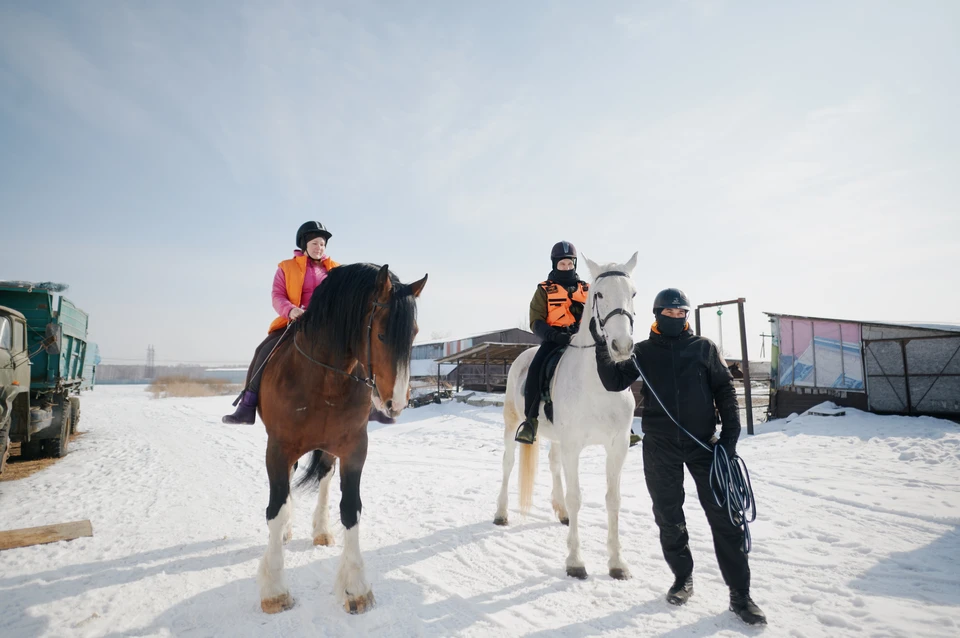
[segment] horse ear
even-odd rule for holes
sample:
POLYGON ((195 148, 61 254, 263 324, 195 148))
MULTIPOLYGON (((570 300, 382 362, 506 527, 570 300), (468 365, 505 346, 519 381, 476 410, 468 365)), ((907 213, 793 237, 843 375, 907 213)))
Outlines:
POLYGON ((419 297, 420 294, 428 279, 428 274, 426 274, 422 279, 412 283, 410 286, 413 293, 414 297, 419 297))
POLYGON ((587 257, 583 255, 584 260, 586 263, 591 276, 591 279, 595 281, 598 275, 601 274, 601 270, 597 264, 587 257))
POLYGON ((638 252, 635 252, 629 261, 625 264, 625 268, 626 272, 631 273, 633 272, 637 264, 638 256, 638 252))
POLYGON ((386 295, 390 293, 392 289, 392 283, 389 274, 389 266, 385 263, 379 270, 376 280, 376 288, 380 295, 386 295))

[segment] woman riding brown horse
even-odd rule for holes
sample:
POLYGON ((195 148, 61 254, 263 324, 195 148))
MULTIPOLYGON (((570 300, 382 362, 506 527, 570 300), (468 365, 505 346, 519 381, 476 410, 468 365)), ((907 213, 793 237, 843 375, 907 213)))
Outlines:
POLYGON ((345 528, 344 549, 334 588, 349 613, 363 613, 375 602, 365 572, 359 546, 360 480, 367 452, 367 424, 371 405, 390 418, 398 416, 407 404, 409 392, 409 367, 412 342, 417 332, 415 303, 428 277, 408 285, 401 284, 385 265, 353 264, 332 269, 323 285, 318 287, 305 314, 297 320, 264 368, 259 405, 260 416, 267 430, 266 464, 271 496, 266 510, 270 538, 257 574, 263 611, 274 614, 294 605, 283 578, 283 544, 293 509, 290 497, 290 474, 296 460, 305 453, 315 451, 302 483, 321 482, 321 493, 314 521, 314 539, 316 544, 333 544, 326 527, 326 490, 335 458, 340 458, 340 518, 345 528))
POLYGON ((222 422, 229 424, 255 424, 262 372, 266 361, 286 333, 285 328, 293 321, 297 321, 304 313, 315 291, 333 269, 339 266, 326 252, 327 243, 333 235, 318 221, 308 221, 301 225, 296 234, 296 249, 292 258, 280 262, 273 281, 272 296, 273 306, 278 315, 270 325, 267 336, 257 348, 248 370, 243 392, 233 404, 238 407, 234 413, 222 417, 222 422))

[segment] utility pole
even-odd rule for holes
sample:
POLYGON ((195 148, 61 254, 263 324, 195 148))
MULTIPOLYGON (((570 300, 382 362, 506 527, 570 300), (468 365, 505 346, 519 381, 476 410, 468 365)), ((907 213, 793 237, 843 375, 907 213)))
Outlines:
POLYGON ((147 352, 145 372, 145 378, 151 380, 155 377, 156 372, 155 367, 155 350, 152 344, 148 346, 147 352))

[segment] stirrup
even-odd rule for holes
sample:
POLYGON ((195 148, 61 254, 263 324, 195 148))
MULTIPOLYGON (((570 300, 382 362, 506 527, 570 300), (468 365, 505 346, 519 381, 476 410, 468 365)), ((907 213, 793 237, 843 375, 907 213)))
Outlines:
POLYGON ((536 439, 536 432, 534 429, 532 424, 527 421, 523 421, 518 428, 515 437, 515 441, 520 443, 527 444, 532 444, 536 439), (525 438, 521 438, 521 433, 524 429, 525 425, 530 431, 530 439, 528 440, 525 438))

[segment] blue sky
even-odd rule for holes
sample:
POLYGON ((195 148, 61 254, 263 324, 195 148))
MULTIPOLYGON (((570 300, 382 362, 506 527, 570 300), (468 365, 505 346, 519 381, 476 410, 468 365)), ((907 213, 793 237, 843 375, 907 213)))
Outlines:
POLYGON ((335 233, 328 252, 338 261, 387 263, 405 282, 430 274, 420 305, 421 336, 460 335, 522 324, 535 286, 549 272, 549 246, 564 238, 596 261, 624 261, 640 250, 638 314, 661 287, 679 286, 698 302, 746 296, 752 355, 757 353, 767 311, 853 318, 960 322, 960 300, 954 292, 960 267, 960 4, 953 2, 715 2, 504 3, 344 2, 0 3, 0 217, 3 229, 0 278, 65 281, 69 297, 91 314, 92 333, 107 360, 142 360, 148 344, 155 344, 158 361, 242 362, 249 359, 272 317, 268 291, 277 262, 289 256, 298 224, 317 218, 335 233))

